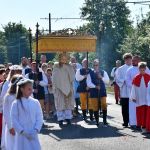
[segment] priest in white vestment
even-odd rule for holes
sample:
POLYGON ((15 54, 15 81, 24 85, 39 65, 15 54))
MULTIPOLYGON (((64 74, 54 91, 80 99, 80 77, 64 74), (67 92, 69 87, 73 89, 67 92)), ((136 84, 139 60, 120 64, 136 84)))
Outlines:
POLYGON ((74 108, 74 97, 73 84, 75 77, 75 73, 72 66, 68 63, 68 57, 66 53, 63 53, 59 55, 59 62, 57 63, 55 63, 52 74, 52 80, 54 92, 55 104, 56 109, 57 113, 57 118, 59 122, 59 125, 62 126, 64 121, 66 120, 68 125, 71 124, 72 115, 72 111, 74 108))

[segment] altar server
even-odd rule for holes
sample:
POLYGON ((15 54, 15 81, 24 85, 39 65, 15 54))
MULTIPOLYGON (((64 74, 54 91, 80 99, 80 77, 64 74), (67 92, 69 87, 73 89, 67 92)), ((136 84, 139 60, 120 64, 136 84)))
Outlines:
POLYGON ((150 80, 150 75, 146 73, 146 64, 145 62, 141 62, 139 63, 139 67, 140 73, 133 79, 133 83, 131 91, 131 97, 132 101, 136 103, 137 107, 136 108, 137 124, 137 126, 141 127, 143 129, 143 133, 146 127, 146 123, 147 109, 147 91, 148 83, 150 80))
POLYGON ((125 53, 127 54, 124 54, 123 58, 125 62, 125 64, 118 68, 116 77, 116 81, 118 85, 120 88, 120 97, 122 108, 123 124, 124 127, 128 127, 129 119, 129 91, 127 85, 126 80, 125 76, 126 77, 127 70, 131 67, 132 61, 132 55, 129 53, 125 53))

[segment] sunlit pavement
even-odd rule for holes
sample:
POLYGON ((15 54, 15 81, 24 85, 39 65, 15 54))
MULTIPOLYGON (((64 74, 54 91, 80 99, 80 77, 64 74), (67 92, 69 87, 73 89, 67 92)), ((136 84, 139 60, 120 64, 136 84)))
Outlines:
MULTIPOLYGON (((134 131, 128 128, 123 128, 122 125, 121 109, 120 105, 116 105, 115 103, 114 96, 110 94, 109 96, 108 94, 108 119, 109 125, 108 127, 104 127, 102 123, 101 122, 99 128, 98 129, 94 122, 92 124, 89 120, 85 123, 80 117, 73 119, 72 125, 71 126, 67 126, 67 125, 62 128, 59 127, 56 121, 57 120, 52 119, 48 122, 45 124, 49 126, 46 128, 42 129, 42 132, 39 137, 40 137, 41 147, 42 145, 42 150, 96 150, 150 150, 150 137, 149 135, 145 136, 141 135, 141 133, 136 131, 134 131)), ((99 121, 102 122, 102 119, 99 121)))

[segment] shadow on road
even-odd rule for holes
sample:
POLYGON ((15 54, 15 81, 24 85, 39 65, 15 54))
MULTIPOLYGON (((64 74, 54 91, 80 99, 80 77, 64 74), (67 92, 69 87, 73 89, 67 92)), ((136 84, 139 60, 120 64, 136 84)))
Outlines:
MULTIPOLYGON (((78 118, 78 120, 74 119, 72 125, 68 126, 67 125, 62 128, 57 129, 53 128, 43 128, 40 134, 49 135, 59 141, 65 139, 86 139, 101 138, 118 137, 125 136, 125 135, 121 133, 120 134, 118 129, 112 126, 104 127, 101 123, 100 126, 98 128, 93 123, 87 122, 88 123, 81 122, 83 123, 79 124, 76 123, 82 120, 81 118, 78 118), (92 126, 89 125, 91 124, 92 126)), ((53 121, 48 121, 51 122, 53 121)))

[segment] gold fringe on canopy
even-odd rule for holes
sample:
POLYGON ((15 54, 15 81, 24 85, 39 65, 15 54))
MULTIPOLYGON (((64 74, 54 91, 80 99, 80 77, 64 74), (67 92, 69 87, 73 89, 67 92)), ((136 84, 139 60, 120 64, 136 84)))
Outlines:
MULTIPOLYGON (((96 37, 94 36, 40 36, 38 42, 38 51, 39 53, 58 52, 94 52, 96 49, 96 37)), ((34 41, 34 51, 36 48, 36 41, 34 41)))

